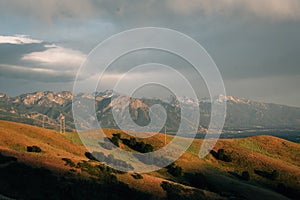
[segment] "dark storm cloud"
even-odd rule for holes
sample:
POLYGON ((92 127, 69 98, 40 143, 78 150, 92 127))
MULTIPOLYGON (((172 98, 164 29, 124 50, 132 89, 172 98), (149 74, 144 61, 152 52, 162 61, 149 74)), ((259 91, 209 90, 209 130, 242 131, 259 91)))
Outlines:
MULTIPOLYGON (((13 18, 15 25, 19 23, 20 27, 35 24, 36 29, 29 30, 35 35, 43 35, 42 39, 46 41, 53 40, 60 41, 63 35, 68 34, 61 40, 69 48, 75 50, 84 49, 86 55, 90 50, 102 40, 111 35, 131 28, 147 26, 156 26, 170 28, 183 32, 195 39, 205 48, 215 61, 219 68, 227 85, 228 94, 247 97, 260 100, 265 99, 269 101, 271 97, 277 102, 284 102, 295 105, 300 105, 295 99, 300 98, 300 93, 294 85, 296 78, 300 73, 300 42, 299 38, 300 32, 300 0, 213 0, 209 1, 203 0, 145 0, 117 0, 113 1, 95 0, 51 0, 47 1, 29 0, 8 0, 0 2, 0 16, 5 16, 0 22, 11 29, 12 34, 22 33, 17 25, 9 27, 9 19, 13 18), (275 89, 272 89, 272 82, 277 83, 280 81, 279 93, 275 95, 275 89), (289 100, 284 100, 287 94, 296 94, 289 100), (268 98, 263 96, 266 90, 271 91, 272 95, 268 92, 268 98), (262 84, 266 87, 257 87, 262 84), (98 24, 93 22, 102 22, 98 24)), ((43 65, 35 59, 27 60, 22 59, 24 55, 34 52, 43 52, 47 50, 43 44, 32 44, 17 46, 0 44, 0 63, 33 68, 45 68, 50 70, 65 69, 59 65, 43 65)), ((55 75, 45 71, 45 76, 45 80, 54 82, 58 80, 55 75)), ((174 58, 167 57, 156 59, 160 62, 174 64, 174 58)), ((124 65, 129 66, 136 61, 126 60, 124 65)), ((113 70, 117 74, 123 71, 121 67, 113 70)), ((189 68, 183 62, 181 68, 189 68)), ((6 72, 9 76, 14 77, 12 72, 6 72)), ((36 79, 29 75, 24 72, 24 76, 36 79)), ((139 56, 141 60, 146 61, 145 57, 139 56)), ((31 54, 31 58, 36 58, 36 54, 31 54)), ((71 80, 67 74, 65 80, 71 80)), ((37 78, 42 82, 44 78, 37 78)), ((18 77, 22 76, 21 72, 18 77)), ((40 73, 38 76, 43 77, 40 73)))
POLYGON ((22 57, 26 54, 37 51, 42 51, 46 50, 45 45, 47 43, 39 43, 37 44, 21 44, 23 45, 17 44, 0 44, 0 63, 13 64, 23 64, 23 61, 21 61, 22 57))

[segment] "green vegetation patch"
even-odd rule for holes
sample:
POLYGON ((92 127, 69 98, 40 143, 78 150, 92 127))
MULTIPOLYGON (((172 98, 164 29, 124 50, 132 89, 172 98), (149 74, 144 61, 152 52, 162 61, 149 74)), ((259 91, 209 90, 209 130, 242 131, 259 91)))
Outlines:
POLYGON ((246 140, 243 140, 238 144, 242 147, 255 152, 265 155, 267 155, 267 156, 276 158, 279 157, 275 155, 270 153, 265 149, 262 147, 255 141, 248 139, 244 139, 246 140))

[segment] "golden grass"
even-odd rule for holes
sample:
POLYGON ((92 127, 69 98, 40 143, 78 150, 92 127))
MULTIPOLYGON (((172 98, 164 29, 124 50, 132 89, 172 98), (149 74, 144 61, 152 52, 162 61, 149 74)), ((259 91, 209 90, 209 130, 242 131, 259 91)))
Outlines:
MULTIPOLYGON (((279 182, 283 182, 292 187, 300 189, 300 145, 285 140, 270 136, 256 136, 252 137, 239 139, 220 139, 214 148, 215 151, 222 148, 233 157, 233 162, 225 163, 216 159, 211 154, 202 159, 197 156, 203 140, 195 139, 189 149, 175 162, 187 172, 193 173, 197 172, 206 174, 210 178, 217 184, 221 184, 225 181, 230 186, 229 182, 233 180, 227 173, 229 171, 235 171, 240 173, 243 171, 249 171, 252 180, 268 184, 275 184, 279 182), (268 171, 275 170, 279 171, 280 176, 274 183, 253 173, 254 169, 268 171), (218 182, 214 176, 221 174, 225 179, 218 182)), ((87 150, 82 144, 80 139, 77 133, 69 133, 61 134, 57 132, 28 125, 4 121, 0 121, 0 152, 4 154, 15 156, 21 161, 37 166, 42 166, 55 169, 64 170, 70 170, 60 158, 69 158, 75 162, 83 160, 87 160, 84 155, 87 150), (43 152, 39 154, 26 152, 26 146, 38 145, 43 152)), ((162 170, 143 175, 144 179, 138 180, 134 179, 130 174, 118 175, 118 178, 133 187, 142 191, 153 192, 165 197, 165 193, 160 186, 161 182, 166 179, 177 179, 171 177, 163 168, 162 170)), ((157 134, 153 136, 142 140, 158 149, 164 146, 165 136, 162 134, 157 134)), ((123 138, 131 138, 120 130, 108 129, 103 130, 107 137, 111 137, 115 133, 121 133, 123 138)), ((240 184, 240 187, 246 187, 245 184, 235 180, 235 184, 240 184)), ((168 144, 173 138, 173 136, 167 136, 168 144)), ((124 149, 129 150, 126 146, 121 145, 124 149)), ((191 140, 184 137, 183 140, 191 140)))
POLYGON ((0 121, 0 148, 1 152, 2 152, 16 156, 20 160, 31 164, 35 166, 41 166, 59 168, 65 168, 64 163, 60 158, 66 157, 71 159, 77 161, 84 159, 84 152, 86 151, 84 147, 80 145, 70 142, 70 140, 64 137, 60 133, 50 130, 40 128, 23 124, 16 123, 12 122, 0 121), (31 146, 33 145, 39 146, 42 150, 42 153, 37 154, 35 153, 30 153, 26 151, 27 146, 31 146))

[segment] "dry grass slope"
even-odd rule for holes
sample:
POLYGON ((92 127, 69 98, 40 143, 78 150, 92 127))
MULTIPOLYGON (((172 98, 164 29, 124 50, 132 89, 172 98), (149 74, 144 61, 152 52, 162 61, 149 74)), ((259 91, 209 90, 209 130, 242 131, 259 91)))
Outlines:
MULTIPOLYGON (((198 153, 203 140, 194 140, 187 152, 182 155, 180 159, 176 161, 177 165, 181 166, 186 173, 202 173, 210 185, 209 190, 223 195, 229 192, 238 193, 244 198, 251 199, 262 197, 266 199, 272 198, 279 199, 285 198, 274 191, 275 184, 282 182, 288 186, 300 191, 300 145, 285 140, 270 136, 256 136, 242 139, 220 139, 213 150, 224 149, 232 158, 232 162, 226 163, 217 159, 211 155, 199 160, 198 153), (266 171, 278 170, 280 176, 274 181, 268 180, 254 173, 255 169, 266 171), (239 180, 227 172, 236 172, 240 174, 243 171, 249 171, 251 178, 250 182, 246 182, 239 180), (252 197, 248 195, 257 195, 252 197)), ((23 124, 4 121, 0 121, 0 152, 5 155, 13 156, 17 157, 19 161, 38 167, 42 166, 50 169, 61 170, 70 170, 70 166, 66 166, 62 158, 69 158, 76 163, 88 159, 83 155, 87 150, 81 143, 80 139, 76 133, 69 133, 61 134, 57 132, 23 124), (36 154, 27 152, 25 147, 34 145, 38 146, 42 149, 42 153, 36 154)), ((167 173, 165 169, 159 171, 147 174, 142 174, 143 179, 135 179, 129 174, 118 175, 118 179, 141 191, 153 193, 161 197, 166 197, 166 192, 160 187, 161 183, 167 179, 175 182, 186 181, 181 178, 176 178, 167 173)), ((157 134, 142 141, 153 145, 156 150, 160 148, 164 145, 165 138, 164 134, 157 134)), ((111 138, 113 133, 121 133, 123 138, 127 138, 131 137, 118 130, 108 129, 104 129, 104 133, 111 138)), ((203 190, 208 199, 219 199, 220 195, 203 190)), ((167 142, 169 142, 174 138, 171 136, 167 136, 167 142)), ((186 138, 181 138, 184 140, 190 140, 186 138)), ((121 147, 128 148, 122 144, 121 147)))

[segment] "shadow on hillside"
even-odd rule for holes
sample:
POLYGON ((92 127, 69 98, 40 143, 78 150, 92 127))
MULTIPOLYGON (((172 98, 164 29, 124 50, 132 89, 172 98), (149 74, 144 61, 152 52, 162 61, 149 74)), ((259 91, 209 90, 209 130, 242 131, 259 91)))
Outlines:
POLYGON ((73 175, 75 174, 56 174, 45 168, 35 168, 17 161, 17 158, 0 154, 0 194, 17 199, 91 199, 148 199, 152 197, 148 194, 142 193, 130 188, 125 184, 117 181, 113 182, 101 182, 97 179, 89 179, 73 175))

